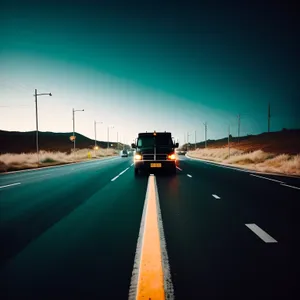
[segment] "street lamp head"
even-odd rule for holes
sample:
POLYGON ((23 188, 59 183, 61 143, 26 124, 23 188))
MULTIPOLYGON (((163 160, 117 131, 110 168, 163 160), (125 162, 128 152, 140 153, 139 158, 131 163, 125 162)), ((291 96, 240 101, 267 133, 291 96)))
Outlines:
POLYGON ((49 96, 52 96, 52 93, 49 93, 49 96))

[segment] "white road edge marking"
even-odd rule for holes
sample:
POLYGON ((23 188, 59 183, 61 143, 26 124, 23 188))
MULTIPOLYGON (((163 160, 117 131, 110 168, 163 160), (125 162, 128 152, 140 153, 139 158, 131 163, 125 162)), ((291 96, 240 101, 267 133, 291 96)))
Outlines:
POLYGON ((212 194, 213 197, 217 199, 222 199, 220 197, 214 194, 212 194))
POLYGON ((188 174, 187 175, 188 177, 192 177, 192 175, 188 174))
POLYGON ((277 241, 267 233, 258 226, 255 224, 244 224, 252 231, 266 243, 277 243, 277 241))
POLYGON ((177 166, 176 167, 177 169, 181 171, 183 170, 177 166))
POLYGON ((300 188, 298 187, 293 186, 282 183, 281 185, 284 186, 296 189, 300 190, 300 188))
POLYGON ((281 184, 284 183, 284 182, 277 180, 265 177, 253 174, 250 174, 250 176, 253 176, 264 179, 276 182, 281 183, 281 184))
POLYGON ((193 157, 186 155, 185 156, 185 157, 191 160, 198 160, 203 162, 204 163, 220 167, 231 169, 238 171, 249 173, 254 171, 252 170, 246 170, 232 167, 225 165, 220 164, 217 162, 213 162, 198 158, 193 157))
POLYGON ((20 183, 13 183, 11 184, 3 186, 0 186, 0 190, 2 188, 4 188, 17 185, 22 184, 20 183))
MULTIPOLYGON (((154 177, 156 196, 157 194, 156 200, 158 223, 160 238, 160 243, 162 259, 162 263, 164 278, 164 287, 166 299, 170 300, 174 300, 174 293, 173 282, 172 284, 170 269, 164 233, 159 200, 156 178, 154 177)), ((149 193, 149 188, 148 188, 150 180, 149 181, 150 176, 154 176, 154 174, 150 174, 148 180, 148 184, 145 199, 143 211, 140 225, 140 229, 138 237, 136 250, 133 269, 132 274, 130 285, 129 294, 129 300, 136 300, 140 266, 141 254, 143 243, 143 238, 145 223, 145 218, 147 214, 149 193)))

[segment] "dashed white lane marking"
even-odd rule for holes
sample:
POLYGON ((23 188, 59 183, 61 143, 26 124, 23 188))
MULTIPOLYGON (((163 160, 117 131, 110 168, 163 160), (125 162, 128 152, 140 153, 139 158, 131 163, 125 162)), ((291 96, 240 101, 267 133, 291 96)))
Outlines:
POLYGON ((177 166, 176 167, 177 169, 181 171, 183 170, 177 166))
POLYGON ((22 184, 20 183, 11 183, 13 184, 3 185, 5 186, 0 186, 0 190, 2 188, 4 188, 17 185, 22 184))
POLYGON ((252 231, 266 243, 277 243, 277 241, 267 233, 258 226, 255 224, 244 224, 252 231))
POLYGON ((130 165, 133 166, 135 164, 133 163, 130 165))
POLYGON ((222 199, 220 197, 214 194, 211 195, 216 199, 222 199))
POLYGON ((127 168, 120 173, 112 179, 111 180, 111 181, 115 181, 118 177, 125 173, 129 168, 130 167, 127 168))
POLYGON ((187 176, 191 178, 192 176, 193 175, 187 174, 187 176))
POLYGON ((296 189, 300 190, 300 188, 298 187, 293 186, 285 184, 280 184, 283 186, 284 186, 296 189))
POLYGON ((120 176, 119 175, 115 176, 112 180, 111 178, 111 181, 114 181, 120 176))
POLYGON ((129 168, 130 167, 127 168, 120 173, 119 176, 126 172, 129 168))
POLYGON ((284 182, 277 180, 265 177, 257 175, 251 174, 250 175, 250 176, 254 176, 260 178, 272 181, 280 183, 284 183, 284 182))

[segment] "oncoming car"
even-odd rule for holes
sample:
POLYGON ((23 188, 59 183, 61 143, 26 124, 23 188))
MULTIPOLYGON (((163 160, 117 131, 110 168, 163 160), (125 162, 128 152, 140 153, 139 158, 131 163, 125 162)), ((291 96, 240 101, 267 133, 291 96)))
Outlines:
POLYGON ((173 174, 176 174, 176 157, 175 150, 178 146, 178 143, 174 143, 172 136, 170 132, 157 132, 153 132, 139 133, 136 144, 132 144, 132 148, 135 148, 134 163, 134 171, 135 175, 138 175, 140 170, 151 171, 155 170, 160 169, 166 170, 173 174))
POLYGON ((128 151, 126 150, 122 150, 121 153, 121 157, 128 157, 128 151))

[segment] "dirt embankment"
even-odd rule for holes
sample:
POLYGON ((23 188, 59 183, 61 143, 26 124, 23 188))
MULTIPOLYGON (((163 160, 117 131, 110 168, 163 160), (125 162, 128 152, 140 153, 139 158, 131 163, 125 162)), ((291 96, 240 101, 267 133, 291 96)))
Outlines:
POLYGON ((39 158, 40 165, 37 164, 37 153, 24 153, 18 154, 8 153, 0 155, 0 172, 4 172, 20 170, 33 168, 40 167, 52 166, 82 161, 111 156, 115 156, 119 153, 113 149, 100 149, 96 150, 86 149, 81 149, 77 151, 76 150, 76 154, 72 153, 70 154, 62 152, 58 152, 41 151, 39 158))

